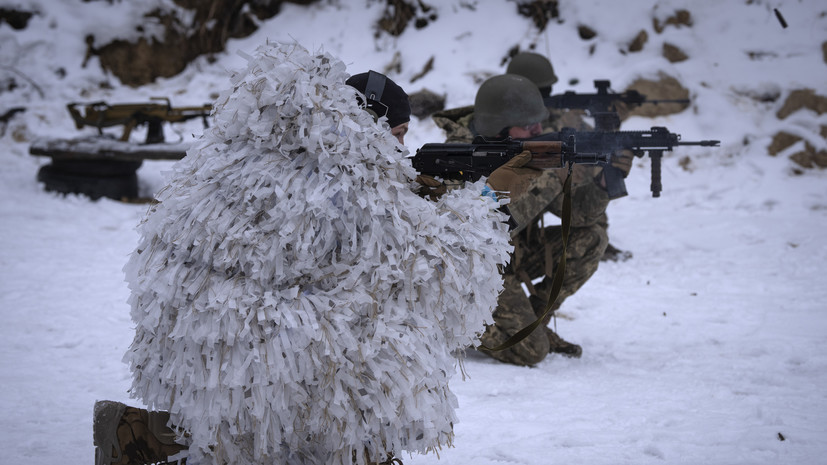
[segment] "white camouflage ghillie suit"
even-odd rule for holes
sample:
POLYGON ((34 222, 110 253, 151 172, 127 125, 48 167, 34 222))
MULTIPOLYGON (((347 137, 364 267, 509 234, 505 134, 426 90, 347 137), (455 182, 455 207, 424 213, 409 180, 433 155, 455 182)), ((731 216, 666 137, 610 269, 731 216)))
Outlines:
POLYGON ((213 125, 172 171, 168 184, 140 227, 140 243, 125 268, 136 335, 125 359, 134 374, 132 393, 153 409, 169 410, 172 424, 184 431, 190 463, 358 465, 387 460, 387 453, 431 451, 452 443, 457 401, 447 385, 465 348, 474 345, 490 318, 503 284, 498 268, 508 260, 510 248, 505 218, 494 201, 480 195, 482 183, 444 195, 433 203, 413 193, 415 172, 382 118, 378 124, 358 106, 355 89, 345 85, 345 64, 325 53, 312 54, 297 44, 260 46, 215 105, 213 125))

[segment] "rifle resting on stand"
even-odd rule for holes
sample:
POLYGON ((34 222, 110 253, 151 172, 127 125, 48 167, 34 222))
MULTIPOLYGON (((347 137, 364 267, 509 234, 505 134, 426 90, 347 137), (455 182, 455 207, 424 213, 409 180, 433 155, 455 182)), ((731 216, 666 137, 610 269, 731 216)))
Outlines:
POLYGON ((86 126, 96 127, 101 135, 103 128, 122 125, 124 129, 119 141, 128 142, 131 131, 138 125, 147 124, 148 128, 145 144, 149 144, 165 142, 161 122, 177 123, 196 118, 202 118, 204 128, 208 127, 208 119, 212 106, 207 104, 201 106, 181 107, 173 107, 167 97, 155 97, 150 100, 165 101, 165 104, 157 103, 109 104, 105 102, 97 102, 82 105, 86 114, 82 114, 78 108, 82 104, 74 103, 67 104, 67 108, 76 124, 77 129, 81 129, 86 126))
POLYGON ((30 155, 51 157, 52 163, 40 167, 37 177, 47 190, 65 193, 77 193, 87 195, 91 198, 107 197, 118 200, 141 201, 148 200, 139 197, 137 170, 145 160, 179 160, 185 157, 190 146, 189 142, 165 143, 162 123, 179 123, 195 118, 201 118, 206 129, 212 105, 185 107, 172 107, 168 98, 153 98, 165 103, 153 102, 111 105, 105 102, 85 103, 68 103, 67 108, 78 129, 88 126, 97 128, 99 134, 92 136, 87 135, 76 138, 38 138, 32 141, 29 150, 30 155), (130 135, 135 126, 148 125, 145 141, 141 143, 129 141, 130 135), (123 125, 123 131, 117 140, 109 134, 104 134, 103 129, 123 125))

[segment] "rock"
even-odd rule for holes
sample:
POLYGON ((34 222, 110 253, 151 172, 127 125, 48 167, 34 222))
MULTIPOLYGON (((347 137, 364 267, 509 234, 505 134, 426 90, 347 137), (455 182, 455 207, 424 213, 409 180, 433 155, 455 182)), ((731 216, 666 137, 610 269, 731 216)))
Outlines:
POLYGON ((816 167, 821 168, 827 168, 827 150, 822 150, 816 151, 814 147, 810 144, 806 142, 804 150, 795 153, 790 156, 791 160, 804 168, 812 168, 816 167))
POLYGON ((653 18, 653 28, 658 34, 662 33, 666 26, 671 25, 678 27, 685 26, 689 27, 693 24, 690 12, 682 9, 676 11, 673 15, 667 18, 662 25, 657 17, 653 18))
MULTIPOLYGON (((633 82, 626 90, 635 90, 645 96, 648 100, 673 99, 689 99, 689 91, 676 79, 663 73, 659 74, 660 79, 656 81, 645 79, 639 79, 633 82)), ((678 113, 686 109, 690 104, 676 103, 662 103, 658 104, 644 104, 625 112, 619 112, 622 120, 630 116, 635 116, 652 117, 678 113)))
POLYGON ((589 40, 593 38, 597 35, 596 31, 595 31, 589 27, 581 24, 578 28, 578 33, 581 39, 585 40, 589 40))
POLYGON ((681 62, 687 60, 688 56, 678 47, 668 43, 663 43, 663 56, 671 63, 681 62))
MULTIPOLYGON (((164 29, 163 38, 142 38, 135 42, 116 40, 100 46, 94 46, 94 37, 87 38, 88 52, 87 59, 92 55, 97 55, 103 68, 117 77, 125 85, 136 87, 150 83, 160 77, 170 77, 179 73, 193 60, 201 55, 222 52, 228 39, 245 37, 257 30, 257 21, 276 16, 284 0, 217 0, 210 2, 191 0, 175 0, 178 6, 192 11, 193 18, 179 18, 175 10, 157 9, 146 15, 148 21, 160 24, 164 29)), ((308 4, 318 0, 294 0, 289 3, 308 4)))
POLYGON ((769 155, 774 156, 801 140, 801 137, 789 133, 784 131, 780 131, 773 137, 772 141, 768 147, 768 151, 769 155))
POLYGON ((404 0, 387 0, 387 6, 383 15, 379 20, 377 24, 379 29, 386 32, 391 35, 397 37, 403 33, 409 23, 416 15, 416 11, 414 6, 404 0))
POLYGON ((423 68, 420 72, 413 76, 411 78, 410 82, 412 83, 418 80, 423 77, 428 73, 433 70, 434 56, 431 56, 430 58, 423 67, 423 68))
POLYGON ((445 108, 445 103, 446 97, 443 95, 441 96, 434 93, 427 89, 424 89, 409 95, 412 116, 413 115, 421 119, 428 117, 432 114, 445 108))
POLYGON ((631 52, 638 52, 642 50, 644 45, 648 40, 648 34, 645 30, 641 30, 632 42, 630 43, 628 51, 631 52))
POLYGON ((422 29, 428 26, 432 22, 437 20, 438 16, 433 7, 421 1, 405 0, 386 0, 386 7, 382 17, 377 21, 377 27, 376 38, 383 31, 391 35, 396 37, 400 36, 412 21, 416 29, 422 29))
POLYGON ((96 50, 95 54, 98 55, 102 67, 116 76, 124 85, 138 87, 152 82, 159 77, 170 77, 180 73, 197 54, 191 51, 188 39, 175 32, 170 32, 162 43, 154 39, 150 42, 143 38, 139 39, 137 43, 132 43, 121 40, 116 40, 96 50))
POLYGON ((767 104, 775 102, 780 98, 782 91, 781 87, 774 83, 763 83, 756 87, 732 87, 732 91, 736 96, 748 98, 758 103, 767 104))
POLYGON ((6 8, 0 8, 0 25, 4 22, 8 24, 12 28, 16 30, 24 30, 28 25, 29 21, 35 13, 35 12, 20 9, 6 8))
POLYGON ((816 165, 821 168, 827 168, 827 151, 822 150, 813 153, 813 160, 816 165))
POLYGON ((532 19, 539 31, 543 31, 552 18, 559 18, 558 0, 517 0, 517 8, 518 14, 532 19))
POLYGON ((811 110, 820 115, 827 112, 827 97, 816 94, 813 89, 798 89, 792 91, 788 96, 781 109, 777 111, 776 116, 780 119, 784 119, 791 114, 803 108, 811 110))

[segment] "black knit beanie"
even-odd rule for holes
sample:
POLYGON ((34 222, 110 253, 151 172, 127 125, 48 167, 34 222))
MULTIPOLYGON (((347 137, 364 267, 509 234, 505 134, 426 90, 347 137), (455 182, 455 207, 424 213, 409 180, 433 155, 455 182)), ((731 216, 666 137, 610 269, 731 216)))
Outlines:
MULTIPOLYGON (((389 78, 385 77, 385 85, 380 97, 379 102, 388 107, 387 118, 391 128, 410 121, 411 109, 408 96, 403 89, 389 78)), ((364 94, 368 81, 369 73, 362 73, 351 76, 345 83, 355 88, 364 94)))

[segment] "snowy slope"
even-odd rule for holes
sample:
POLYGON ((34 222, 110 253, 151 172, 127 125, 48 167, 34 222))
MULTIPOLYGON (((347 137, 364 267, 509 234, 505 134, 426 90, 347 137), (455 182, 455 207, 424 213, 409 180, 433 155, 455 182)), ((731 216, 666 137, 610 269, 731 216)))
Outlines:
MULTIPOLYGON (((410 28, 400 37, 374 37, 373 23, 383 12, 378 1, 324 1, 309 7, 287 4, 253 36, 232 42, 214 65, 201 58, 180 75, 138 89, 98 86, 104 78, 94 59, 83 69, 82 33, 129 30, 122 23, 93 21, 133 2, 32 1, 44 11, 21 33, 0 24, 0 71, 18 76, 19 89, 0 93, 0 110, 24 104, 28 109, 0 130, 0 310, 4 319, 0 335, 0 447, 3 463, 92 463, 91 409, 96 398, 129 401, 130 376, 121 358, 133 335, 122 268, 137 242, 135 227, 147 207, 47 193, 34 181, 38 166, 48 161, 28 155, 28 144, 35 136, 77 136, 63 105, 71 101, 129 102, 166 94, 178 105, 200 104, 228 85, 226 71, 242 65, 236 50, 249 52, 265 40, 297 40, 310 50, 321 47, 343 59, 352 73, 384 68, 400 50, 403 68, 390 76, 411 92, 425 88, 448 97, 449 108, 472 103, 477 86, 473 77, 503 71, 500 61, 514 44, 532 44, 551 57, 560 80, 554 89, 593 92, 592 79, 609 79, 618 91, 639 77, 655 78, 663 70, 689 89, 694 105, 686 112, 653 120, 636 117, 623 124, 626 130, 663 125, 687 139, 721 139, 721 149, 684 148, 664 158, 663 196, 655 200, 649 195, 648 160, 639 161, 627 182, 630 195, 609 207, 611 243, 635 255, 629 262, 604 262, 593 278, 564 304, 556 327, 564 338, 583 344, 584 358, 575 361, 552 355, 535 368, 512 367, 469 353, 466 380, 452 382, 460 401, 455 447, 430 456, 402 457, 406 464, 687 463, 743 464, 822 463, 827 450, 827 291, 823 285, 827 262, 827 173, 814 169, 800 169, 786 157, 804 147, 802 141, 772 158, 765 149, 779 129, 801 135, 821 150, 827 146, 818 134, 827 117, 805 109, 779 121, 776 112, 793 89, 810 88, 827 95, 822 44, 827 38, 827 10, 820 1, 571 1, 560 6, 563 23, 552 23, 542 34, 507 1, 434 1, 440 18, 422 30, 410 28), (692 12, 693 26, 653 31, 652 18, 664 19, 681 7, 692 12), (681 47, 691 58, 672 65, 659 54, 664 41, 681 47), (642 28, 650 38, 640 53, 620 53, 642 28), (577 25, 587 24, 599 34, 588 42, 577 36, 577 25), (412 84, 408 83, 434 55, 434 70, 412 84), (773 12, 777 7, 789 25, 784 29, 773 12), (37 83, 28 86, 17 72, 37 83)), ((432 122, 414 120, 406 143, 411 149, 443 138, 432 122)), ((169 162, 146 162, 139 172, 145 194, 157 191, 169 162)), ((202 129, 194 120, 167 135, 188 140, 202 129)))

